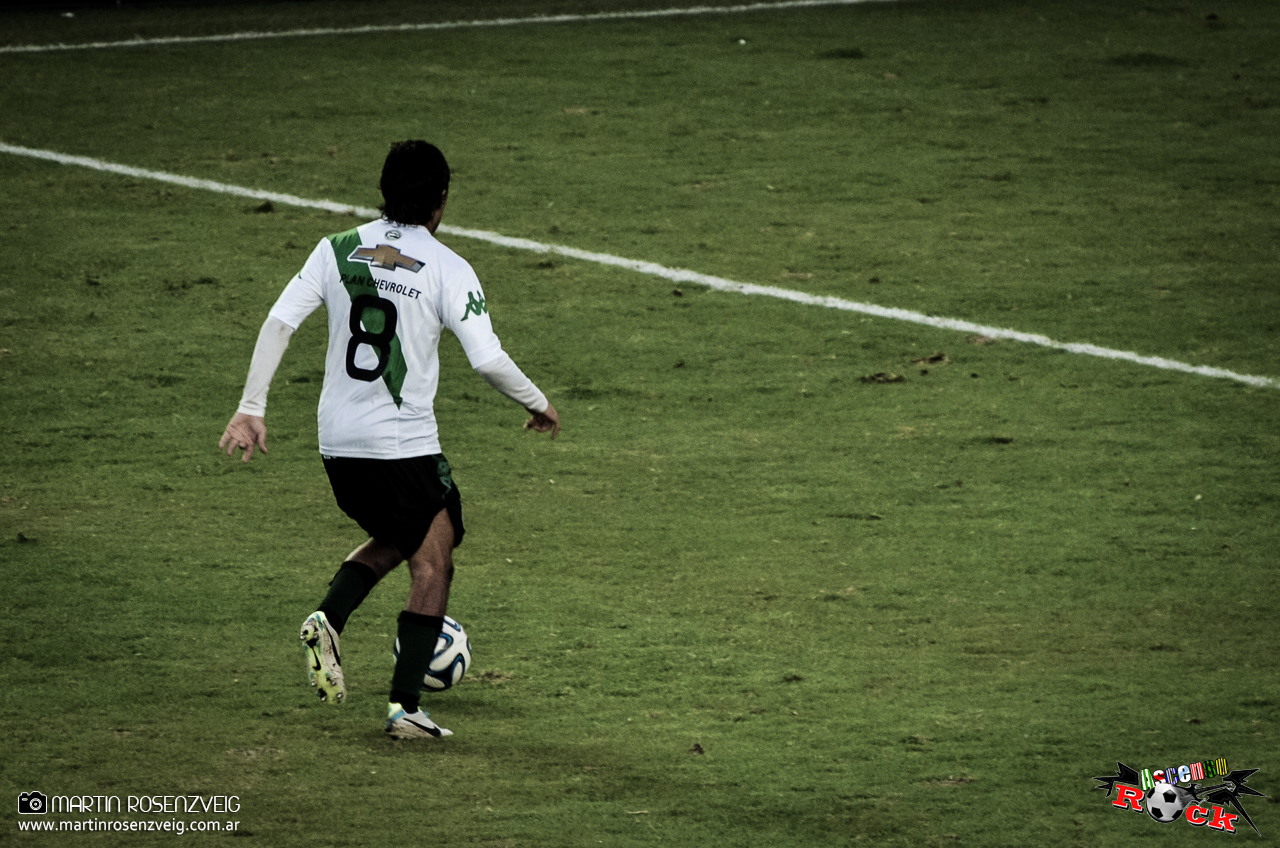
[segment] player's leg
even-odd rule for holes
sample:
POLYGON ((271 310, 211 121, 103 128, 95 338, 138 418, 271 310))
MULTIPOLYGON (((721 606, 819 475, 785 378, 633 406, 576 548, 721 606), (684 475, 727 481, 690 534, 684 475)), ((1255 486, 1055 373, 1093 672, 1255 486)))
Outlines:
POLYGON ((443 618, 446 613, 450 588, 454 571, 452 552, 454 547, 455 535, 452 519, 446 510, 442 509, 433 519, 429 530, 420 547, 409 560, 411 583, 410 592, 404 610, 419 615, 443 618))
POLYGON ((345 697, 345 680, 342 672, 339 638, 349 617, 383 576, 402 562, 401 553, 393 546, 382 544, 371 538, 349 556, 332 579, 327 593, 317 610, 307 617, 300 630, 299 638, 303 644, 309 680, 321 700, 339 704, 345 697))
POLYGON ((340 634, 350 616, 382 578, 402 562, 404 558, 396 547, 371 538, 347 557, 331 581, 325 598, 317 609, 325 613, 335 629, 340 634))
POLYGON ((386 731, 396 738, 435 737, 450 735, 450 731, 435 725, 419 707, 421 690, 442 629, 453 572, 452 551, 455 539, 454 524, 448 510, 442 509, 435 517, 422 544, 409 560, 411 583, 409 598, 399 618, 397 631, 400 650, 393 675, 386 731))

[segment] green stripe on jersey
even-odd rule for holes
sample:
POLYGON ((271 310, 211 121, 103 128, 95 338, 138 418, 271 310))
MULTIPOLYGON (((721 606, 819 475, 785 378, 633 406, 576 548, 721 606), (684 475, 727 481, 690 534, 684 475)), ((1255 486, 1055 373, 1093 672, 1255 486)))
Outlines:
MULTIPOLYGON (((334 251, 342 283, 352 300, 361 295, 373 296, 384 303, 394 312, 396 304, 380 297, 380 292, 375 283, 368 263, 352 261, 348 258, 362 243, 357 230, 353 229, 342 233, 328 236, 334 251)), ((404 358, 398 333, 390 342, 388 359, 381 378, 389 390, 397 407, 402 403, 401 393, 407 373, 407 364, 404 358)), ((360 322, 364 329, 373 334, 380 333, 385 325, 386 313, 378 309, 366 308, 360 318, 360 322)), ((381 364, 383 356, 382 352, 374 346, 374 350, 381 364)))

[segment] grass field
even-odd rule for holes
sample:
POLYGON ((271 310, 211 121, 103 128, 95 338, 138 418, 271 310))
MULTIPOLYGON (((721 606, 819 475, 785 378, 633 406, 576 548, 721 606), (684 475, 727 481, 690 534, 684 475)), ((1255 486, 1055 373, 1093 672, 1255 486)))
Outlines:
MULTIPOLYGON (((1280 390, 667 281, 597 264, 445 237, 478 271, 503 345, 560 409, 566 429, 554 443, 521 431, 523 412, 488 388, 447 338, 437 415, 468 514, 450 611, 471 633, 476 661, 466 681, 424 705, 457 735, 438 746, 389 742, 381 731, 392 636, 408 578, 397 572, 366 601, 343 635, 349 703, 329 708, 307 689, 295 632, 360 532, 334 505, 316 450, 315 409, 323 372, 324 320, 314 316, 296 335, 271 391, 269 455, 246 466, 216 453, 266 310, 320 237, 355 223, 344 217, 0 153, 0 228, 10 243, 0 290, 0 542, 3 566, 0 795, 238 796, 234 815, 100 815, 105 820, 239 820, 232 833, 26 833, 6 800, 0 842, 105 846, 167 844, 542 846, 1117 845, 1211 842, 1224 836, 1115 810, 1090 779, 1123 763, 1153 769, 1223 756, 1271 797, 1245 804, 1264 838, 1237 822, 1250 844, 1277 834, 1280 390)), ((455 171, 445 222, 712 274, 1280 379, 1280 161, 1280 9, 1268 3, 924 1, 727 14, 0 54, 0 142, 317 199, 375 207, 378 168, 391 140, 424 136, 442 147, 455 171)), ((0 16, 0 46, 476 19, 623 8, 586 0, 479 3, 317 2, 0 16)))

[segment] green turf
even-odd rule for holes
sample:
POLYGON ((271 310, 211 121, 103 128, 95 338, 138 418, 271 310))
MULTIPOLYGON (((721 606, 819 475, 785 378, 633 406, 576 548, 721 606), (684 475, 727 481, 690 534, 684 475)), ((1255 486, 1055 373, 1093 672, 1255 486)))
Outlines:
MULTIPOLYGON (((451 612, 472 632, 476 663, 465 682, 427 705, 457 736, 435 747, 388 742, 380 731, 391 639, 407 578, 393 574, 352 620, 343 644, 351 701, 336 710, 316 702, 305 685, 295 631, 360 533, 334 506, 316 452, 314 416, 326 338, 318 315, 296 335, 271 391, 269 456, 246 467, 216 454, 265 311, 320 237, 351 225, 344 219, 5 155, 0 158, 0 224, 10 255, 0 289, 0 560, 3 564, 0 794, 239 795, 240 837, 271 846, 428 844, 517 846, 1112 845, 1221 837, 1113 810, 1088 779, 1122 762, 1150 769, 1223 756, 1276 795, 1279 392, 762 298, 718 293, 614 269, 449 238, 478 270, 503 344, 562 411, 566 431, 553 443, 520 430, 521 411, 487 388, 446 338, 438 417, 468 512, 451 612)), ((662 20, 1 56, 0 141, 310 197, 375 206, 377 171, 388 141, 417 134, 438 141, 456 170, 446 222, 811 292, 864 300, 1277 378, 1277 11, 1269 4, 925 2, 662 20)), ((4 16, 6 43, 510 15, 528 4, 376 5, 358 22, 328 3, 79 15, 58 35, 47 16, 4 16)), ((19 844, 168 844, 172 834, 21 835, 9 805, 0 832, 19 844)), ((1280 825, 1272 802, 1247 805, 1266 838, 1280 825)), ((542 11, 599 8, 565 1, 542 11)))

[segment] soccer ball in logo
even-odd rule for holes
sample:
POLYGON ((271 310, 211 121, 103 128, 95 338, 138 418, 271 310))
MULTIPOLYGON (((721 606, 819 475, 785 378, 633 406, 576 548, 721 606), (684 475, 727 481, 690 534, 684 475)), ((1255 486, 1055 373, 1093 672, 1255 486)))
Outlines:
POLYGON ((1163 823, 1176 821, 1182 814, 1186 806, 1186 796, 1176 787, 1166 782, 1157 782, 1147 792, 1145 798, 1147 812, 1155 821, 1163 823))
MULTIPOLYGON (((471 647, 468 635, 457 621, 445 615, 442 631, 436 645, 435 652, 423 680, 425 688, 435 691, 442 691, 451 687, 462 679, 471 662, 471 647)), ((393 656, 398 659, 401 650, 398 637, 393 645, 393 656)))

